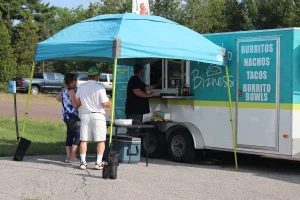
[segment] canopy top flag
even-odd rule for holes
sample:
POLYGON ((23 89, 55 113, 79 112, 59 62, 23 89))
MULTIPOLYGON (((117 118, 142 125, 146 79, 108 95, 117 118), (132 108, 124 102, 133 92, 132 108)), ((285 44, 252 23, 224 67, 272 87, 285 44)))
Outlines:
POLYGON ((152 62, 155 59, 175 59, 188 60, 214 64, 220 65, 224 65, 223 60, 224 53, 222 48, 216 45, 198 33, 190 29, 179 24, 161 17, 148 15, 141 15, 127 13, 123 14, 111 14, 98 16, 81 22, 71 26, 61 31, 47 40, 38 44, 36 54, 35 61, 87 61, 113 63, 114 59, 118 59, 118 64, 125 65, 131 65, 137 63, 144 64, 152 62))
POLYGON ((137 14, 146 15, 150 15, 150 13, 149 0, 133 0, 132 3, 132 13, 137 14))

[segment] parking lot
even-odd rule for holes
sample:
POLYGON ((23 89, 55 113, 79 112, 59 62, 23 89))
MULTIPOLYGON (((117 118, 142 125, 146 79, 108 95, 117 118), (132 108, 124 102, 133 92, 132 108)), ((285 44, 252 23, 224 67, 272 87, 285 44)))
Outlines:
MULTIPOLYGON (((163 159, 150 159, 150 167, 145 167, 144 159, 138 164, 120 164, 117 180, 103 180, 101 172, 92 169, 95 158, 89 156, 89 169, 85 171, 78 170, 78 164, 67 164, 63 162, 64 156, 52 156, 26 157, 24 162, 13 162, 11 157, 0 158, 0 177, 2 181, 0 185, 0 199, 97 199, 101 198, 106 199, 192 199, 244 199, 300 199, 300 161, 260 158, 255 156, 239 155, 239 170, 235 170, 232 153, 210 152, 204 156, 200 150, 196 161, 190 164, 183 164, 171 162, 167 156, 163 159)), ((29 117, 44 120, 61 120, 61 105, 52 97, 40 97, 33 97, 29 109, 29 117)), ((13 103, 11 97, 0 97, 0 116, 13 116, 13 103)), ((20 118, 24 115, 25 104, 23 95, 19 97, 18 109, 20 118)), ((106 114, 111 115, 108 109, 106 114)))
MULTIPOLYGON (((284 161, 269 159, 263 159, 257 163, 253 163, 247 160, 241 161, 239 170, 235 170, 231 162, 227 163, 216 163, 206 162, 199 160, 192 164, 181 164, 172 162, 165 159, 161 160, 151 159, 149 167, 145 166, 144 160, 138 164, 121 164, 119 168, 117 180, 103 180, 101 172, 90 169, 83 171, 79 170, 77 164, 66 164, 60 161, 65 157, 59 156, 45 156, 41 157, 27 157, 24 162, 14 162, 9 158, 0 158, 0 175, 2 182, 0 185, 0 199, 95 199, 170 199, 174 200, 179 199, 247 199, 251 200, 256 199, 299 199, 300 193, 300 163, 293 161, 284 161)), ((89 168, 93 167, 93 162, 95 158, 91 157, 89 160, 89 168)))

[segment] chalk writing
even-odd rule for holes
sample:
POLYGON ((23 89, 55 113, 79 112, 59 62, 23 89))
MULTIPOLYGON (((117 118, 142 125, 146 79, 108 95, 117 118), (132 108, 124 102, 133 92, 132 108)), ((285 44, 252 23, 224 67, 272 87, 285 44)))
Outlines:
POLYGON ((207 76, 208 77, 217 75, 222 73, 222 70, 220 66, 216 65, 210 65, 207 70, 206 72, 207 76))
MULTIPOLYGON (((193 89, 197 89, 199 87, 205 88, 212 87, 227 87, 227 83, 226 76, 225 77, 222 73, 221 67, 218 68, 209 66, 206 72, 206 77, 205 74, 200 74, 200 72, 198 69, 194 69, 191 73, 192 80, 193 84, 193 89), (211 69, 213 68, 214 70, 211 69)), ((233 80, 233 76, 230 75, 229 77, 229 81, 230 87, 233 87, 235 81, 233 80)))

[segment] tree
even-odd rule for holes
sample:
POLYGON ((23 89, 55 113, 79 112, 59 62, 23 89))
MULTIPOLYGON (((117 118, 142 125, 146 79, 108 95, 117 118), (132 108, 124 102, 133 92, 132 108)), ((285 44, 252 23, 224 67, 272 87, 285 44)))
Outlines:
POLYGON ((103 14, 120 14, 128 12, 131 13, 132 5, 132 0, 101 0, 100 2, 101 8, 100 13, 103 14))
POLYGON ((16 75, 16 62, 13 50, 11 46, 11 40, 8 29, 7 28, 5 23, 2 19, 1 17, 2 15, 0 11, 0 14, 0 62, 0 82, 6 82, 12 78, 16 75))
POLYGON ((16 26, 15 31, 15 41, 14 45, 16 54, 18 67, 17 75, 21 77, 25 77, 30 75, 31 67, 34 60, 35 51, 36 45, 38 41, 38 33, 39 29, 37 24, 34 22, 32 17, 28 16, 24 21, 16 26))
POLYGON ((98 15, 100 15, 101 11, 101 4, 97 2, 98 3, 90 3, 88 8, 85 12, 85 19, 88 19, 94 17, 98 15))
POLYGON ((211 33, 224 32, 228 30, 227 28, 228 26, 226 18, 226 5, 227 1, 225 0, 207 0, 203 9, 207 10, 208 11, 206 17, 207 23, 206 25, 209 33, 211 33))
POLYGON ((179 24, 183 23, 183 12, 181 4, 181 0, 166 0, 162 1, 155 1, 155 3, 152 7, 151 5, 153 15, 161 16, 176 22, 181 23, 179 24))

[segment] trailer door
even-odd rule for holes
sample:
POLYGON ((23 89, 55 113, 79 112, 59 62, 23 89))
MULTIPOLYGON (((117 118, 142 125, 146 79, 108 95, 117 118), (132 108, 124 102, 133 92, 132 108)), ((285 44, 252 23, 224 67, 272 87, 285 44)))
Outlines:
POLYGON ((245 149, 257 149, 278 151, 278 139, 279 104, 279 89, 280 41, 279 37, 253 37, 249 38, 241 38, 237 39, 237 75, 236 118, 237 147, 245 149))

